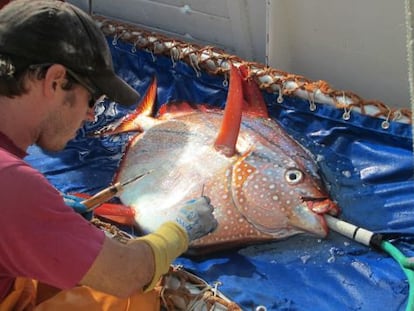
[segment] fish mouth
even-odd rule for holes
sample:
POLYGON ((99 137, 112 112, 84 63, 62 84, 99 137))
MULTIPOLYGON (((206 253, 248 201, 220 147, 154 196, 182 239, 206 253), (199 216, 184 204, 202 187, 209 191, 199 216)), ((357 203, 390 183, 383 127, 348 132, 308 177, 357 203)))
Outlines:
POLYGON ((297 228, 315 235, 321 237, 326 237, 329 231, 328 225, 324 216, 324 214, 329 214, 335 216, 339 214, 339 208, 337 204, 330 199, 326 197, 315 198, 313 197, 302 197, 302 203, 293 208, 293 213, 294 217, 290 218, 290 223, 297 228))
POLYGON ((334 216, 338 215, 339 211, 339 208, 336 203, 335 203, 330 199, 326 197, 315 198, 313 197, 301 197, 302 201, 305 203, 309 210, 310 210, 316 214, 317 214, 321 215, 326 213, 330 214, 334 216))

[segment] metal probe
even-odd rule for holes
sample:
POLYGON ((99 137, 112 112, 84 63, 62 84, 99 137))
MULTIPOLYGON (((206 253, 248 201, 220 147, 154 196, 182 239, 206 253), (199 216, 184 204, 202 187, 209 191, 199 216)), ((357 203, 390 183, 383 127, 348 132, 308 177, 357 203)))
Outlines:
POLYGON ((148 172, 141 174, 126 181, 122 183, 120 182, 115 183, 115 184, 104 189, 99 192, 91 197, 81 202, 81 203, 87 207, 87 208, 86 212, 90 212, 103 203, 104 203, 115 196, 119 192, 127 185, 138 180, 142 178, 148 174, 153 171, 148 171, 148 172))

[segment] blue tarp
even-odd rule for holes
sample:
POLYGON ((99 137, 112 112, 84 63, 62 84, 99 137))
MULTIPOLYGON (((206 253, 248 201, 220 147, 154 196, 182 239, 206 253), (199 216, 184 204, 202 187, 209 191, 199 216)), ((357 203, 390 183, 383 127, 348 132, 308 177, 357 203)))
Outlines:
MULTIPOLYGON (((329 311, 333 310, 400 311, 405 309, 409 287, 405 276, 398 263, 384 253, 358 244, 332 232, 325 240, 302 235, 277 242, 245 247, 241 249, 218 253, 197 259, 182 257, 175 261, 212 284, 216 281, 222 282, 219 289, 227 296, 242 306, 244 310, 252 310, 261 305, 270 310, 310 310, 329 311)), ((278 120, 287 131, 314 154, 331 195, 339 204, 342 210, 341 218, 352 223, 376 232, 394 234, 393 243, 408 256, 414 256, 414 192, 412 134, 410 125, 393 122, 387 130, 381 127, 382 120, 352 112, 350 120, 346 121, 342 117, 344 111, 328 105, 318 104, 316 111, 310 111, 308 101, 292 96, 285 96, 282 104, 275 103, 277 94, 264 93, 272 117, 278 120)), ((54 154, 47 154, 32 146, 27 161, 44 173, 57 188, 66 192, 82 192, 92 194, 110 185, 129 135, 99 139, 87 137, 86 133, 99 129, 106 124, 118 119, 134 107, 127 109, 106 101, 97 111, 97 122, 86 125, 64 151, 54 154)), ((119 42, 115 45, 109 40, 117 72, 143 95, 155 74, 159 82, 158 105, 174 100, 185 100, 196 103, 209 103, 224 107, 228 89, 223 85, 223 77, 203 73, 199 77, 192 67, 180 62, 173 65, 169 57, 155 56, 145 51, 131 52, 131 45, 119 42)))

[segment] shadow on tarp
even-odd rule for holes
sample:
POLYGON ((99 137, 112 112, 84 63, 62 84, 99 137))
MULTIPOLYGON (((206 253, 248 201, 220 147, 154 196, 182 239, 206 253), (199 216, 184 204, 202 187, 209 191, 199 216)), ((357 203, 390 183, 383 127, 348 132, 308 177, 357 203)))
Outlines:
MULTIPOLYGON (((394 260, 384 254, 355 243, 332 232, 327 239, 323 240, 305 236, 298 236, 278 242, 252 246, 195 259, 182 257, 175 261, 212 284, 218 280, 221 284, 219 288, 224 294, 241 305, 246 310, 253 310, 260 304, 270 310, 308 310, 329 311, 333 310, 404 311, 409 287, 405 275, 394 260)), ((349 121, 342 120, 343 111, 328 105, 317 105, 316 111, 310 111, 308 101, 291 96, 285 96, 282 104, 276 104, 276 94, 264 93, 271 115, 298 141, 314 154, 331 195, 341 207, 344 220, 377 232, 396 233, 399 237, 394 243, 407 255, 414 256, 414 191, 412 137, 411 126, 392 122, 387 131, 381 128, 381 120, 353 112, 349 121)), ((59 190, 67 192, 81 192, 93 194, 111 184, 130 134, 99 139, 87 137, 87 133, 94 131, 124 115, 134 107, 126 109, 111 102, 105 102, 97 108, 97 122, 85 125, 64 151, 54 154, 47 154, 32 146, 27 161, 44 173, 59 190)), ((196 103, 210 103, 223 108, 227 94, 227 88, 223 86, 223 78, 202 73, 198 78, 192 67, 178 61, 174 68, 169 57, 156 56, 155 62, 151 53, 143 51, 131 53, 131 46, 120 42, 114 47, 109 39, 117 72, 143 95, 154 74, 158 80, 158 107, 167 101, 184 100, 196 103)))

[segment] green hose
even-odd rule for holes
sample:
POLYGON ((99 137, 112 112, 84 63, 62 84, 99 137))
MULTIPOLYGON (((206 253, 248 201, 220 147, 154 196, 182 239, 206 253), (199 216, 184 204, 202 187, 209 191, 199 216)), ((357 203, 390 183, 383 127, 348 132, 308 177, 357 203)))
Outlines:
POLYGON ((329 228, 347 237, 367 246, 373 246, 376 248, 380 248, 396 260, 400 265, 408 279, 409 288, 409 292, 406 311, 414 311, 414 257, 410 258, 405 257, 401 252, 388 241, 384 241, 382 235, 378 234, 336 218, 329 215, 324 215, 329 228))
POLYGON ((407 304, 406 311, 414 311, 414 271, 412 270, 414 267, 414 259, 405 257, 401 252, 388 241, 381 241, 381 248, 398 262, 408 278, 409 290, 408 300, 407 304))

